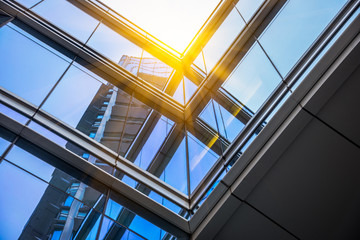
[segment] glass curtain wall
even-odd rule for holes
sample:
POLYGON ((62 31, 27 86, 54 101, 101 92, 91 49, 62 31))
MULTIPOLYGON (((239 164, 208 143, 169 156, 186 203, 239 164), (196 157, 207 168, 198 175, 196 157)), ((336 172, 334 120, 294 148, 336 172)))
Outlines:
MULTIPOLYGON (((189 119, 175 117, 166 111, 144 103, 135 90, 117 83, 113 78, 102 71, 101 67, 84 59, 81 54, 69 50, 29 26, 17 18, 0 27, 0 96, 9 96, 35 110, 29 115, 0 99, 0 112, 79 156, 85 160, 186 219, 191 217, 190 211, 180 206, 163 194, 154 190, 146 183, 138 181, 117 166, 126 161, 164 181, 180 196, 192 197, 206 181, 216 166, 221 166, 221 173, 208 187, 209 191, 201 198, 200 205, 212 190, 265 126, 269 118, 258 126, 233 159, 226 159, 227 152, 240 137, 252 118, 263 108, 267 101, 278 88, 283 87, 291 94, 292 90, 287 81, 287 77, 300 59, 345 4, 345 0, 318 1, 288 0, 264 31, 251 37, 252 44, 235 66, 217 87, 206 86, 206 78, 223 68, 226 55, 242 32, 246 30, 266 1, 255 1, 241 0, 233 3, 227 16, 208 41, 203 43, 200 53, 194 63, 207 74, 200 82, 182 69, 150 54, 130 40, 104 19, 88 12, 69 1, 61 0, 17 1, 31 13, 46 21, 76 44, 81 51, 92 51, 114 67, 123 69, 131 79, 145 80, 147 89, 159 100, 162 92, 181 105, 180 111, 185 116, 185 109, 191 112, 189 119), (42 118, 48 118, 59 128, 70 129, 78 136, 96 144, 101 151, 106 151, 114 155, 114 162, 110 163, 98 157, 86 148, 68 138, 42 122, 42 118), (200 102, 191 103, 193 96, 200 96, 200 102), (193 109, 186 108, 190 103, 197 107, 193 109)), ((1 226, 8 239, 28 239, 33 237, 55 239, 172 239, 171 235, 135 213, 124 205, 118 193, 84 176, 73 167, 6 129, 2 127, 0 131, 0 182, 7 193, 1 201, 2 222, 19 221, 18 227, 1 226), (23 200, 31 192, 31 200, 23 200), (15 209, 16 214, 9 213, 10 209, 15 209), (42 223, 48 227, 39 228, 42 223), (44 223, 37 222, 40 217, 44 223)))

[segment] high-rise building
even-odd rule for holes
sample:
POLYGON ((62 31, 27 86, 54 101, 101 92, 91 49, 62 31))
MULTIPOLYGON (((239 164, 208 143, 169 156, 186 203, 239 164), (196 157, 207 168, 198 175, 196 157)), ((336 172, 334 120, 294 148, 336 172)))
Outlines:
POLYGON ((360 193, 357 189, 360 152, 359 130, 357 126, 360 55, 360 0, 281 0, 177 1, 173 6, 157 1, 144 1, 124 3, 104 0, 0 0, 0 190, 0 239, 238 239, 356 239, 360 234, 356 226, 359 210, 360 193))

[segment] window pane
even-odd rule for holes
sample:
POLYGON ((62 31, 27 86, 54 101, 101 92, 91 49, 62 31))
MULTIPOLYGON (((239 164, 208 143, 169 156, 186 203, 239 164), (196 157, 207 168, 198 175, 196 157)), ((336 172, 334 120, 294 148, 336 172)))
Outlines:
POLYGON ((203 50, 205 59, 206 68, 208 73, 210 73, 211 69, 215 66, 225 52, 241 31, 245 25, 244 21, 242 19, 236 9, 234 8, 209 41, 206 45, 203 50))
POLYGON ((179 102, 180 103, 184 105, 185 104, 184 97, 184 86, 183 82, 184 80, 182 79, 179 84, 174 94, 173 93, 173 98, 179 102))
POLYGON ((164 181, 182 192, 188 195, 187 180, 186 154, 186 143, 185 138, 180 137, 184 135, 182 132, 177 138, 169 149, 165 152, 161 152, 161 155, 164 156, 164 162, 166 166, 160 178, 164 181))
POLYGON ((92 77, 85 72, 76 67, 72 66, 66 73, 44 104, 42 108, 46 111, 68 124, 73 127, 77 127, 80 121, 90 104, 98 93, 103 88, 107 88, 103 84, 92 77))
POLYGON ((206 72, 204 60, 202 52, 202 50, 199 55, 198 55, 194 61, 194 64, 198 67, 205 72, 206 72))
POLYGON ((24 124, 30 119, 19 113, 12 109, 0 103, 0 112, 5 115, 23 124, 24 124))
POLYGON ((134 163, 145 170, 147 169, 164 141, 171 129, 173 125, 173 122, 165 117, 161 116, 157 123, 151 132, 146 142, 141 148, 141 150, 139 154, 135 160, 134 163))
POLYGON ((188 145, 190 169, 190 181, 191 193, 195 189, 219 157, 219 155, 214 152, 211 148, 218 139, 215 135, 212 140, 211 138, 206 145, 200 141, 195 137, 192 134, 188 133, 188 145))
POLYGON ((184 77, 185 85, 185 103, 187 103, 191 98, 194 94, 196 92, 197 88, 196 84, 195 84, 186 77, 184 77))
POLYGON ((59 234, 66 239, 70 239, 71 235, 83 239, 88 235, 90 229, 94 226, 96 221, 100 216, 100 214, 77 200, 72 201, 71 206, 65 206, 64 203, 69 196, 65 193, 55 188, 36 178, 16 167, 4 160, 0 165, 0 187, 6 193, 0 200, 0 219, 2 223, 0 226, 0 230, 4 239, 47 239, 51 232, 54 239, 59 234), (85 214, 85 217, 77 217, 80 212, 85 214), (56 233, 56 231, 61 231, 61 233, 56 233))
POLYGON ((5 158, 26 170, 49 182, 52 178, 53 173, 55 169, 54 167, 40 160, 40 159, 19 147, 18 146, 14 146, 8 154, 7 154, 5 158))
POLYGON ((0 156, 1 156, 11 143, 15 139, 16 135, 6 129, 2 127, 0 127, 0 156))
POLYGON ((239 1, 236 5, 237 8, 245 20, 247 23, 253 15, 260 6, 264 1, 265 0, 239 0, 239 1))
POLYGON ((0 50, 1 54, 0 59, 0 86, 39 106, 41 102, 49 92, 69 64, 61 58, 30 39, 19 33, 18 31, 22 31, 17 28, 12 24, 8 24, 7 26, 0 28, 0 50), (11 28, 16 28, 16 31, 11 28))
POLYGON ((36 178, 14 166, 6 161, 2 161, 0 165, 0 188, 3 193, 0 199, 0 228, 1 236, 5 239, 17 239, 22 235, 23 231, 27 224, 29 219, 38 205, 47 187, 46 183, 36 178))
POLYGON ((283 9, 277 17, 259 39, 264 48, 284 77, 303 54, 344 4, 347 0, 320 0, 316 1, 308 0, 291 0, 285 5, 283 9))
MULTIPOLYGON (((119 202, 123 201, 121 196, 113 192, 110 195, 105 212, 105 215, 109 216, 112 219, 123 225, 125 227, 148 239, 158 239, 160 235, 162 230, 158 227, 141 217, 122 206, 119 202)), ((110 219, 105 221, 105 229, 102 229, 102 231, 106 231, 109 224, 112 224, 110 219)))
POLYGON ((172 68, 145 51, 144 51, 142 56, 141 61, 140 67, 137 76, 145 80, 157 88, 161 90, 163 90, 163 89, 173 70, 173 68, 172 68))
POLYGON ((281 79, 262 50, 257 43, 256 43, 229 77, 223 85, 225 89, 253 112, 256 112, 263 103, 275 88, 281 81, 281 79))
POLYGON ((42 0, 16 0, 16 2, 18 2, 25 6, 25 7, 29 8, 33 6, 42 0))
POLYGON ((182 104, 186 104, 190 99, 193 95, 197 89, 197 88, 196 84, 195 84, 186 77, 184 76, 181 81, 176 90, 173 96, 173 98, 182 104), (185 84, 185 101, 184 100, 184 94, 183 90, 185 84), (185 80, 185 83, 184 82, 185 80))
POLYGON ((122 63, 118 65, 120 65, 127 69, 131 72, 134 73, 129 66, 129 61, 125 61, 122 57, 136 57, 140 59, 142 51, 140 48, 122 36, 105 25, 101 23, 90 39, 87 45, 93 48, 116 63, 122 63))
POLYGON ((143 238, 128 229, 113 221, 106 217, 104 217, 103 220, 101 230, 100 228, 99 240, 111 239, 118 240, 142 240, 143 238))
POLYGON ((64 0, 45 0, 45 1, 33 8, 32 10, 47 20, 76 38, 83 42, 87 40, 95 28, 98 23, 98 21, 69 2, 64 0))
POLYGON ((242 129, 243 129, 244 125, 241 121, 236 118, 236 113, 231 114, 227 110, 214 100, 211 100, 201 113, 199 116, 202 119, 208 124, 216 131, 219 126, 219 132, 221 136, 232 142, 242 129), (215 119, 214 111, 217 114, 215 119), (213 107, 214 104, 215 110, 213 107))
POLYGON ((216 113, 219 129, 221 135, 231 142, 235 139, 235 138, 240 132, 243 129, 244 125, 241 121, 236 118, 237 113, 236 112, 232 114, 223 107, 218 103, 214 100, 215 113, 216 113))
POLYGON ((91 180, 90 184, 94 185, 99 191, 89 186, 84 182, 77 180, 85 178, 84 173, 70 166, 62 160, 59 159, 26 141, 20 138, 16 143, 16 144, 5 157, 5 159, 15 164, 28 171, 47 182, 59 189, 66 192, 75 198, 81 200, 89 206, 98 209, 102 209, 104 202, 103 195, 107 188, 102 185, 96 185, 97 181, 91 180), (73 174, 69 176, 68 172, 73 174))

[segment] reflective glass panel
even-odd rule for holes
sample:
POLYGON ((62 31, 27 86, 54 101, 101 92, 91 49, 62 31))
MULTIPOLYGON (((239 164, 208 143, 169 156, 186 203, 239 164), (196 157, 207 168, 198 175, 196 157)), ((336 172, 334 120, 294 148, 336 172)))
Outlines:
POLYGON ((145 239, 140 236, 126 228, 106 217, 104 217, 102 222, 102 226, 100 230, 99 239, 100 240, 110 239, 117 240, 140 240, 145 239))
POLYGON ((41 103, 69 64, 68 62, 51 52, 49 50, 20 33, 23 31, 11 24, 0 28, 0 50, 1 54, 0 59, 0 86, 18 95, 28 101, 37 105, 41 103))
MULTIPOLYGON (((112 192, 108 201, 107 206, 105 210, 105 215, 116 221, 125 227, 126 227, 147 239, 158 239, 160 235, 163 231, 158 227, 124 207, 119 203, 122 201, 122 197, 113 192, 112 192)), ((104 223, 109 223, 109 220, 104 223)))
POLYGON ((11 142, 15 139, 16 135, 6 129, 2 127, 0 127, 0 157, 1 157, 6 149, 10 146, 11 142))
POLYGON ((183 132, 181 129, 181 132, 177 138, 173 142, 170 148, 166 149, 167 150, 161 152, 160 156, 157 158, 159 159, 163 158, 162 163, 164 169, 160 178, 164 181, 182 192, 188 194, 187 182, 188 176, 187 178, 186 155, 186 142, 184 137, 183 139, 183 132))
POLYGON ((220 156, 211 149, 217 141, 219 137, 216 135, 211 139, 204 140, 205 144, 198 139, 190 133, 187 133, 189 158, 190 172, 190 183, 191 193, 195 189, 219 157, 220 156))
POLYGON ((99 26, 91 37, 87 44, 89 46, 93 48, 116 63, 117 63, 136 75, 137 69, 132 70, 134 63, 130 61, 132 57, 137 58, 137 62, 139 62, 141 57, 142 52, 141 48, 140 48, 110 28, 103 24, 100 24, 99 26))
POLYGON ((252 112, 256 112, 275 88, 281 81, 280 77, 269 61, 264 53, 257 43, 256 43, 239 64, 223 85, 224 88, 237 99, 242 104, 249 108, 252 112))
POLYGON ((194 94, 196 92, 197 88, 196 84, 191 81, 186 77, 184 75, 185 91, 185 103, 187 103, 191 98, 194 94))
POLYGON ((236 5, 236 7, 239 11, 246 22, 248 22, 256 11, 264 1, 265 0, 239 0, 239 1, 236 5))
MULTIPOLYGON (((161 146, 165 139, 169 133, 173 125, 172 121, 161 115, 160 119, 158 119, 157 123, 154 127, 146 142, 141 148, 141 150, 139 154, 135 160, 134 163, 145 170, 147 169, 161 146)), ((147 131, 149 130, 148 128, 147 131)))
POLYGON ((5 158, 15 164, 32 173, 46 181, 49 182, 52 178, 53 173, 55 169, 54 167, 36 157, 28 152, 17 146, 14 146, 11 150, 6 156, 5 158))
POLYGON ((73 127, 82 127, 78 125, 87 109, 92 107, 91 103, 92 103, 98 99, 95 98, 100 97, 103 89, 108 88, 106 85, 89 75, 82 70, 74 66, 71 66, 44 104, 42 108, 46 111, 73 127))
POLYGON ((218 122, 219 130, 220 134, 225 137, 225 138, 231 142, 235 139, 235 138, 240 132, 243 129, 244 125, 240 120, 236 118, 237 113, 235 112, 231 114, 230 112, 225 109, 225 108, 215 101, 214 100, 214 104, 215 112, 217 117, 216 118, 218 122))
MULTIPOLYGON (((119 149, 119 153, 121 156, 125 156, 131 146, 134 142, 142 128, 144 123, 145 123, 151 110, 150 108, 141 102, 134 98, 132 100, 127 110, 125 118, 125 122, 122 131, 122 137, 120 141, 119 149)), ((119 119, 110 119, 109 122, 114 121, 119 122, 119 119)), ((115 114, 116 109, 114 108, 112 114, 115 114)))
POLYGON ((0 227, 3 239, 47 239, 49 235, 53 234, 52 239, 59 235, 66 239, 70 239, 70 237, 76 235, 84 240, 94 225, 100 214, 81 202, 73 199, 69 207, 64 204, 71 197, 67 194, 51 186, 31 175, 25 172, 4 160, 0 165, 0 185, 2 190, 7 192, 0 200, 0 218, 2 223, 0 227))
POLYGON ((46 0, 32 9, 32 10, 47 20, 79 40, 83 42, 87 42, 86 41, 94 30, 97 24, 98 24, 98 20, 95 19, 69 2, 64 0, 46 0))
POLYGON ((260 42, 283 76, 285 76, 303 54, 309 47, 344 4, 347 0, 320 0, 316 1, 308 0, 292 0, 287 3, 279 14, 260 38, 260 42))
POLYGON ((209 41, 206 45, 203 50, 205 59, 206 68, 208 73, 209 73, 230 46, 235 39, 239 34, 245 25, 245 24, 241 17, 235 8, 234 8, 223 22, 209 41))
POLYGON ((30 119, 28 118, 14 110, 0 103, 0 112, 5 115, 23 124, 24 124, 30 119))
POLYGON ((215 130, 219 132, 221 136, 232 142, 239 133, 243 129, 244 125, 241 121, 236 118, 237 113, 232 114, 228 111, 222 106, 214 100, 211 100, 201 113, 199 116, 202 119, 208 124, 215 130), (215 118, 214 112, 217 116, 215 118))
POLYGON ((102 209, 105 200, 102 194, 107 190, 105 186, 93 180, 89 181, 89 180, 88 176, 76 169, 70 166, 65 162, 42 150, 27 141, 20 138, 15 144, 16 144, 5 157, 5 159, 28 171, 59 189, 66 192, 75 198, 80 200, 89 206, 98 209, 102 209), (87 182, 90 182, 95 188, 86 185, 87 182), (71 176, 67 173, 73 174, 71 176))
POLYGON ((16 0, 16 2, 18 2, 25 6, 25 7, 30 8, 42 0, 16 0))
POLYGON ((154 57, 150 54, 145 51, 144 51, 142 56, 141 59, 140 65, 137 76, 145 80, 157 88, 161 90, 163 90, 163 89, 167 82, 173 70, 171 67, 154 57))
POLYGON ((194 64, 198 67, 205 72, 206 72, 207 69, 205 69, 205 65, 203 56, 202 51, 200 53, 194 61, 194 64))
POLYGON ((11 164, 6 161, 2 161, 0 165, 0 188, 2 189, 3 193, 0 199, 0 228, 1 236, 5 239, 18 239, 22 234, 25 227, 29 219, 38 205, 47 187, 46 183, 34 177, 11 164))
POLYGON ((195 84, 186 77, 184 76, 181 81, 176 90, 173 96, 173 98, 179 102, 180 103, 185 105, 190 99, 194 94, 196 92, 197 88, 196 84, 195 84), (184 94, 183 90, 185 86, 185 101, 184 98, 184 94))
POLYGON ((180 103, 184 105, 185 104, 184 97, 184 85, 183 81, 185 80, 182 79, 179 84, 174 94, 173 93, 173 98, 179 102, 180 103))

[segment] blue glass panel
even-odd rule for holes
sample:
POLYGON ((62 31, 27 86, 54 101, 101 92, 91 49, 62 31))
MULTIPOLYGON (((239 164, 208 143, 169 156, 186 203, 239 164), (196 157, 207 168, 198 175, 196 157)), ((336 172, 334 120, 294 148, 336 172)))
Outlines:
POLYGON ((65 201, 64 204, 64 206, 66 206, 70 207, 74 199, 75 198, 73 198, 70 196, 68 196, 65 201))
POLYGON ((5 157, 8 160, 12 162, 26 170, 32 173, 49 182, 52 178, 53 173, 55 169, 54 167, 44 162, 38 158, 28 152, 17 146, 14 146, 11 150, 5 157))
POLYGON ((244 21, 242 19, 238 13, 236 9, 233 9, 228 16, 215 33, 210 40, 203 49, 205 60, 206 67, 208 74, 211 70, 219 60, 241 31, 245 25, 244 21))
MULTIPOLYGON (((171 158, 160 178, 172 186, 186 194, 188 194, 187 183, 187 179, 186 156, 186 152, 185 137, 181 142, 173 156, 171 158)), ((174 211, 177 212, 177 210, 175 207, 174 211)))
POLYGON ((96 222, 92 228, 91 229, 91 230, 86 238, 86 240, 92 240, 96 239, 97 234, 100 222, 101 221, 101 217, 98 217, 96 222))
POLYGON ((30 8, 42 0, 16 0, 16 2, 18 2, 25 6, 25 7, 30 8))
POLYGON ((205 72, 206 72, 204 60, 202 52, 200 52, 200 53, 196 58, 194 61, 194 64, 198 67, 205 72))
POLYGON ((281 79, 262 50, 257 43, 250 49, 250 50, 223 85, 223 87, 239 101, 251 110, 255 113, 281 81, 281 79))
POLYGON ((195 84, 186 77, 184 76, 176 90, 173 96, 173 98, 182 104, 186 104, 190 99, 193 95, 197 89, 197 88, 196 84, 195 84), (183 90, 185 84, 185 101, 184 100, 184 94, 183 90), (185 80, 185 83, 184 82, 185 80))
POLYGON ((185 85, 185 103, 187 103, 193 95, 197 89, 197 88, 196 84, 195 84, 186 77, 184 77, 185 85))
POLYGON ((64 139, 63 138, 47 129, 33 121, 31 121, 28 126, 31 129, 54 142, 63 147, 67 147, 66 146, 68 143, 68 141, 64 139))
POLYGON ((236 5, 237 8, 245 20, 247 23, 253 15, 260 6, 264 1, 265 0, 239 0, 239 1, 236 5))
POLYGON ((0 138, 0 157, 7 148, 10 144, 11 143, 2 138, 0 138))
POLYGON ((3 193, 0 199, 0 231, 3 239, 18 239, 29 219, 32 215, 47 187, 47 184, 5 161, 0 164, 0 188, 3 193))
POLYGON ((301 76, 295 83, 291 88, 292 91, 295 91, 296 89, 305 78, 308 74, 320 60, 335 42, 360 13, 360 8, 358 8, 346 22, 341 28, 335 35, 327 45, 322 49, 320 53, 301 76))
POLYGON ((80 120, 96 95, 102 83, 92 77, 85 72, 76 67, 72 66, 69 69, 44 104, 43 109, 66 123, 73 127, 77 126, 80 120))
POLYGON ((183 82, 184 80, 182 79, 179 84, 174 94, 173 93, 173 98, 179 102, 180 103, 184 105, 185 103, 184 98, 183 85, 184 87, 183 82))
POLYGON ((8 26, 14 26, 10 24, 7 26, 0 28, 0 50, 1 54, 0 59, 0 86, 16 94, 34 104, 39 105, 41 102, 49 92, 69 64, 69 63, 23 35, 8 26))
POLYGON ((320 0, 316 1, 308 0, 290 0, 287 4, 259 39, 265 50, 271 58, 283 76, 285 76, 303 54, 318 36, 321 32, 346 2, 346 0, 320 0))
POLYGON ((148 239, 161 239, 161 229, 154 225, 148 221, 138 216, 135 216, 129 227, 129 228, 135 232, 148 239))
MULTIPOLYGON (((140 48, 105 25, 101 23, 88 42, 87 45, 93 48, 116 63, 119 63, 123 57, 134 57, 138 58, 138 63, 139 63, 142 52, 141 48, 140 48)), ((128 62, 122 61, 122 66, 126 69, 133 73, 137 71, 136 67, 133 71, 129 66, 133 64, 128 64, 129 60, 128 62)))
POLYGON ((204 121, 217 132, 218 131, 217 126, 217 125, 214 113, 213 100, 210 100, 209 102, 200 114, 199 117, 204 121))
POLYGON ((33 8, 32 10, 41 16, 48 21, 67 32, 71 35, 83 42, 87 40, 91 34, 95 29, 98 21, 86 13, 67 1, 61 0, 45 0, 45 1, 33 8))
POLYGON ((124 208, 121 205, 111 199, 109 199, 107 205, 105 212, 105 216, 106 215, 113 219, 117 219, 117 218, 120 213, 120 211, 124 208))
POLYGON ((138 70, 137 76, 145 80, 160 90, 164 90, 163 89, 167 82, 173 70, 173 68, 172 68, 166 64, 145 51, 144 50, 142 55, 140 66, 138 70))
POLYGON ((215 152, 211 150, 211 148, 217 139, 212 139, 207 146, 194 137, 192 134, 188 133, 188 149, 189 153, 190 173, 190 182, 191 192, 194 190, 213 165, 219 157, 215 152))
POLYGON ((109 239, 110 238, 114 240, 128 240, 132 239, 135 240, 139 240, 143 239, 138 235, 134 233, 122 226, 113 221, 106 217, 103 218, 102 226, 100 231, 99 238, 101 240, 109 239))
POLYGON ((15 139, 16 135, 6 129, 2 127, 0 127, 0 156, 2 156, 2 155, 6 149, 10 146, 11 142, 13 142, 15 139))
POLYGON ((61 235, 62 231, 56 230, 58 231, 54 231, 52 236, 51 239, 52 240, 59 240, 61 235))
POLYGON ((234 139, 238 135, 245 125, 235 117, 236 113, 232 114, 229 112, 218 103, 215 100, 214 103, 215 111, 218 123, 220 134, 230 141, 231 143, 234 139))
POLYGON ((0 103, 0 112, 5 115, 23 124, 24 124, 30 119, 23 115, 0 103))
POLYGON ((134 164, 135 164, 142 168, 146 170, 149 165, 158 151, 168 134, 172 127, 173 123, 165 117, 161 115, 161 117, 156 125, 152 131, 148 139, 144 145, 143 145, 142 149, 134 162, 134 164))

